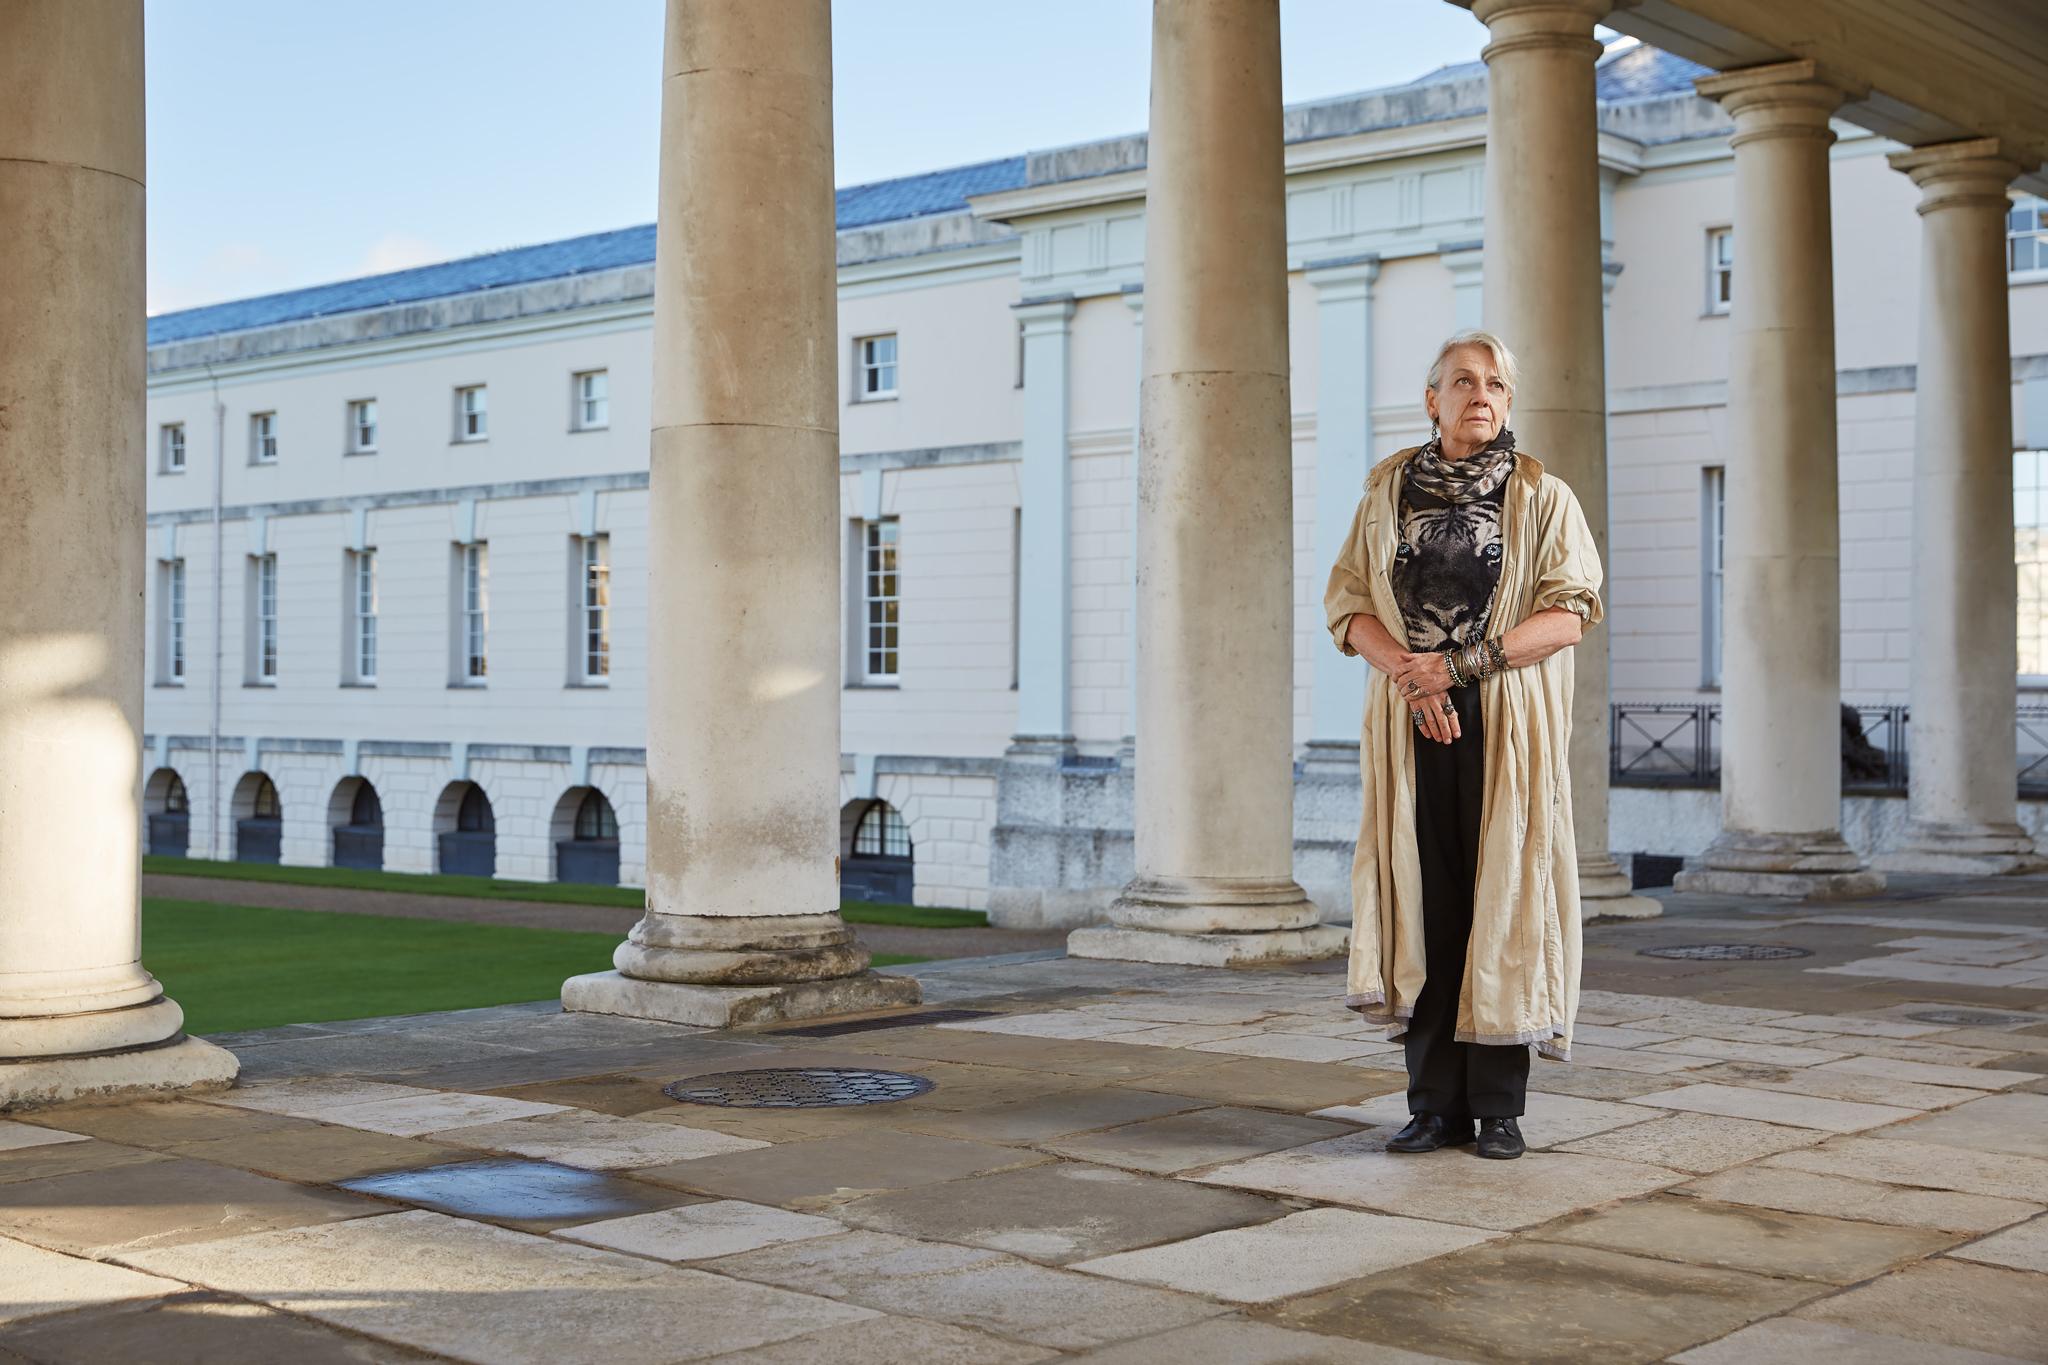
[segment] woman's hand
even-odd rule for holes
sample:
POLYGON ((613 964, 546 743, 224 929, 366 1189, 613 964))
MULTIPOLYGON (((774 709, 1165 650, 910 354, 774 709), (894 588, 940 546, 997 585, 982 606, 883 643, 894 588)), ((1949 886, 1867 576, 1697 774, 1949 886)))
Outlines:
POLYGON ((1418 710, 1423 714, 1418 733, 1446 745, 1461 736, 1461 728, 1454 710, 1449 709, 1448 690, 1452 686, 1447 658, 1440 652, 1429 651, 1420 653, 1402 652, 1394 661, 1394 667, 1388 670, 1392 683, 1412 714, 1418 710))

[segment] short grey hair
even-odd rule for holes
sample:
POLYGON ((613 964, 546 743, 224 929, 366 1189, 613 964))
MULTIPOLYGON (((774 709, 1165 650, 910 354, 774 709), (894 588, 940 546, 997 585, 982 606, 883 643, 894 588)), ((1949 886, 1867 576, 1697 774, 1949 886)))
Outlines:
POLYGON ((1442 343, 1427 373, 1426 386, 1430 391, 1438 391, 1442 384, 1448 359, 1453 351, 1461 347, 1476 346, 1487 351, 1512 397, 1518 387, 1519 367, 1514 355, 1497 336, 1484 330, 1470 329, 1455 333, 1442 343))

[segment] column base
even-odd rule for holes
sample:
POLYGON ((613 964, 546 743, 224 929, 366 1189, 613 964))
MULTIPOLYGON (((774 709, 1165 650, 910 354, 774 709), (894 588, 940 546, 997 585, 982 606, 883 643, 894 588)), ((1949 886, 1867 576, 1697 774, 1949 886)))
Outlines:
POLYGON ((1887 882, 1882 872, 1871 870, 1834 830, 1799 833, 1724 831, 1699 858, 1699 865, 1680 871, 1674 878, 1674 889, 1681 892, 1823 900, 1856 898, 1880 893, 1887 882))
POLYGON ((205 1040, 182 1035, 162 1045, 133 1051, 0 1062, 0 1112, 57 1104, 72 1100, 171 1091, 219 1091, 231 1085, 240 1071, 235 1055, 205 1040))
POLYGON ((2048 870, 2048 859, 2037 853, 2033 838, 2018 824, 1982 824, 1911 822, 1894 847, 1872 858, 1873 866, 1887 872, 1928 873, 1986 876, 2033 873, 2048 870))
POLYGON ((890 976, 871 971, 836 978, 763 985, 727 986, 635 979, 614 971, 572 977, 563 983, 562 1002, 565 1011, 619 1015, 701 1027, 724 1028, 866 1012, 921 1003, 921 985, 915 978, 890 976))
POLYGON ((1581 854, 1578 871, 1582 923, 1599 919, 1647 919, 1661 916, 1663 907, 1659 901, 1634 893, 1632 882, 1609 853, 1581 854))
POLYGON ((1112 924, 1075 929, 1068 937, 1067 950, 1069 957, 1213 967, 1241 967, 1325 960, 1348 952, 1349 931, 1336 925, 1318 925, 1301 929, 1238 933, 1189 933, 1127 928, 1112 924))

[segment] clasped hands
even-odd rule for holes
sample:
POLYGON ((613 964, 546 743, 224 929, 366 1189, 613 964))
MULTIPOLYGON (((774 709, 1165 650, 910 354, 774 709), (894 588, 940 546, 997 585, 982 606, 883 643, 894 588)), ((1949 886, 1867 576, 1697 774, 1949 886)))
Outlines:
POLYGON ((1420 710, 1421 718, 1417 726, 1418 733, 1438 742, 1448 744, 1462 734, 1459 720, 1447 696, 1452 683, 1447 657, 1438 651, 1404 652, 1397 656, 1388 677, 1411 714, 1420 710))

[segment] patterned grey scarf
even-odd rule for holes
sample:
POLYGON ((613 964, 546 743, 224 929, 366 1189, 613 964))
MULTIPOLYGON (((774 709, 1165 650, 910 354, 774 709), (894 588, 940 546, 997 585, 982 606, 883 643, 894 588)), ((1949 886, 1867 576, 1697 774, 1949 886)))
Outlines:
POLYGON ((1514 467, 1514 438, 1511 430, 1504 427, 1491 443, 1461 459, 1451 459, 1444 456, 1440 437, 1434 437, 1409 462, 1405 476, 1410 485, 1452 503, 1464 503, 1488 496, 1504 482, 1514 467))

